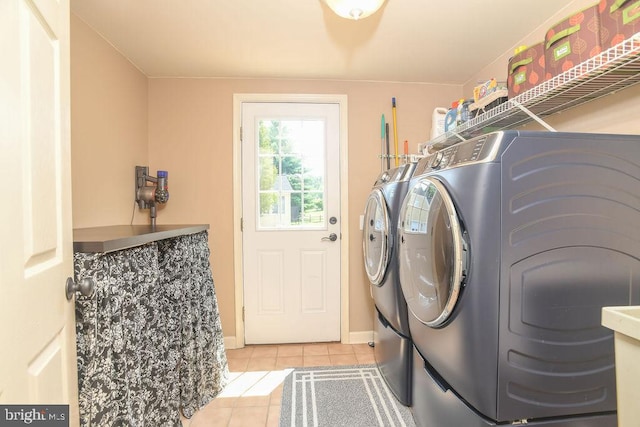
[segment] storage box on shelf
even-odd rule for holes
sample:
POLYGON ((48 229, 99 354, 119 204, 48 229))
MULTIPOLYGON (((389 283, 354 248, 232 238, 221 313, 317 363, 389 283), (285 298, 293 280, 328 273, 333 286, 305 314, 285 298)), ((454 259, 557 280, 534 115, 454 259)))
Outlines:
POLYGON ((635 35, 589 59, 494 108, 489 110, 462 124, 453 132, 447 132, 439 137, 420 145, 420 152, 424 154, 450 146, 462 140, 496 130, 513 128, 517 126, 590 101, 640 82, 640 32, 635 35))
POLYGON ((600 16, 598 12, 598 5, 594 5, 570 16, 550 28, 545 35, 545 68, 546 80, 556 76, 572 68, 576 65, 596 56, 602 52, 600 33, 600 16))
POLYGON ((640 0, 601 0, 598 7, 600 16, 600 29, 601 43, 603 48, 608 48, 616 45, 640 31, 640 0))
POLYGON ((524 48, 513 56, 508 62, 508 77, 507 81, 508 91, 508 97, 512 98, 532 88, 541 83, 545 80, 545 60, 544 43, 541 42, 534 45, 524 48))

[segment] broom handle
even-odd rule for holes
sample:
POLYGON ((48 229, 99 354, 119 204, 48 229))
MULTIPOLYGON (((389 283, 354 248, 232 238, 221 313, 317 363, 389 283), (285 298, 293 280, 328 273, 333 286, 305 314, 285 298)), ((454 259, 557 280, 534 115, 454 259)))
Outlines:
POLYGON ((387 157, 386 155, 387 165, 387 169, 390 169, 390 152, 389 127, 389 123, 386 123, 385 127, 386 137, 386 149, 387 157))
POLYGON ((381 166, 381 172, 385 171, 384 170, 384 157, 385 150, 384 152, 385 131, 385 118, 384 114, 382 114, 381 119, 381 138, 380 142, 381 142, 380 152, 381 166))
POLYGON ((400 166, 399 165, 398 141, 397 129, 397 125, 396 104, 396 99, 394 96, 392 99, 392 109, 393 119, 394 141, 395 164, 396 167, 400 166))

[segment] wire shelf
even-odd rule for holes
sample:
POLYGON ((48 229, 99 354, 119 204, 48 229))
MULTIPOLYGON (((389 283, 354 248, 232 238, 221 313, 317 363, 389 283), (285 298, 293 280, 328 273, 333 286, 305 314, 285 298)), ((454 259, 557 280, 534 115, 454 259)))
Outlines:
POLYGON ((424 148, 431 152, 447 147, 466 139, 495 130, 512 128, 535 119, 526 110, 539 118, 547 116, 596 99, 628 87, 640 82, 640 32, 632 37, 592 58, 583 62, 563 73, 489 110, 458 126, 454 131, 450 131, 426 143, 421 144, 420 151, 424 153, 424 148))

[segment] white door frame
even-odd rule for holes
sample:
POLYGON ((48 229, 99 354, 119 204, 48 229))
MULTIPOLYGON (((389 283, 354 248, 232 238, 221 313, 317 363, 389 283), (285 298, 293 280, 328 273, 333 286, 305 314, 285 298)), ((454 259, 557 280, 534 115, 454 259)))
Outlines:
MULTIPOLYGON (((265 102, 284 103, 288 102, 307 103, 330 103, 339 104, 340 108, 339 116, 340 120, 340 180, 346 179, 348 175, 348 155, 347 96, 335 94, 326 95, 318 94, 233 94, 233 184, 234 214, 234 257, 235 317, 236 328, 235 343, 227 339, 224 344, 229 348, 241 348, 245 345, 243 312, 244 300, 242 253, 243 253, 241 228, 242 208, 242 159, 240 135, 242 103, 255 102, 265 102)), ((349 343, 349 288, 348 272, 349 238, 348 186, 340 184, 341 224, 340 294, 341 300, 340 321, 341 343, 349 343)))

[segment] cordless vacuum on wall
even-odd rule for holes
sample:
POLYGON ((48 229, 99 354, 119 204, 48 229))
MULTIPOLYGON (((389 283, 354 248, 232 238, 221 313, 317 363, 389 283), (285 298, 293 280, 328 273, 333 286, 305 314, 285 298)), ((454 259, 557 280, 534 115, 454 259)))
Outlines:
POLYGON ((163 204, 167 202, 169 198, 168 185, 168 171, 157 170, 157 177, 150 176, 148 172, 148 167, 144 166, 136 166, 135 173, 135 200, 140 209, 150 209, 151 226, 155 228, 157 215, 156 208, 156 204, 163 204), (147 185, 148 181, 156 185, 147 185))

